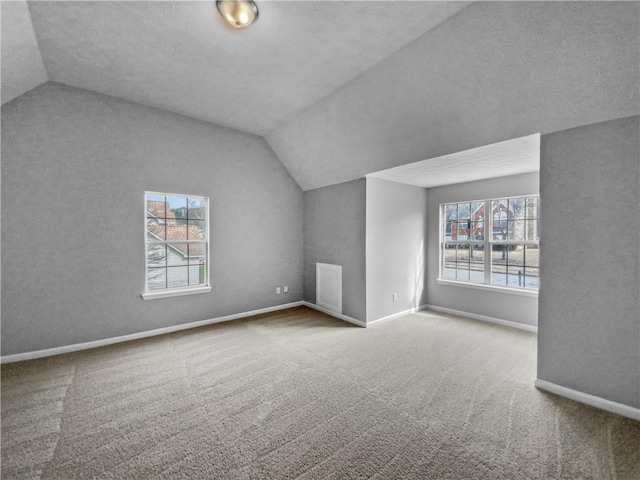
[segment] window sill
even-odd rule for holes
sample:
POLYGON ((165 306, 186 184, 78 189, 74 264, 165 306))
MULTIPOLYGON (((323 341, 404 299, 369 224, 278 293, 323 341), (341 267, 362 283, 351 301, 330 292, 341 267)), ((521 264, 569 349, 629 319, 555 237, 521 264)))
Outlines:
POLYGON ((525 289, 512 288, 493 285, 481 284, 466 282, 442 279, 436 279, 436 282, 441 285, 461 287, 469 288, 500 293, 512 294, 530 297, 538 297, 538 291, 525 289))
POLYGON ((163 298, 196 294, 205 293, 211 292, 212 288, 210 287, 197 287, 199 288, 177 289, 163 291, 151 292, 146 292, 141 295, 143 300, 149 300, 163 298))

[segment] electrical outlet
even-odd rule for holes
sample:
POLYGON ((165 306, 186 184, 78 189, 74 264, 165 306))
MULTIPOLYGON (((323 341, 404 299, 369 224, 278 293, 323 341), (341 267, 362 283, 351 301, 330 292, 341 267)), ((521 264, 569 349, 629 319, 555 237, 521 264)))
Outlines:
POLYGON ((283 291, 285 294, 289 292, 289 290, 288 286, 285 285, 283 288, 283 291))
POLYGON ((276 294, 279 294, 277 295, 281 294, 281 287, 276 287, 276 294))
POLYGON ((393 302, 396 302, 397 298, 397 294, 395 293, 393 293, 393 302))

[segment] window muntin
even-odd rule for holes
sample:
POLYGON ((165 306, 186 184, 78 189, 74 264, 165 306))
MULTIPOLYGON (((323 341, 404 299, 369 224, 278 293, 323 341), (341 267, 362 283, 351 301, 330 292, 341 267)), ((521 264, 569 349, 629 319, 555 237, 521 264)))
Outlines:
POLYGON ((145 192, 145 221, 146 269, 145 292, 149 293, 189 291, 209 286, 208 256, 209 252, 208 237, 208 198, 202 196, 145 192))
POLYGON ((539 286, 539 196, 532 195, 468 202, 441 204, 441 238, 440 279, 451 280, 521 289, 537 290, 539 286))

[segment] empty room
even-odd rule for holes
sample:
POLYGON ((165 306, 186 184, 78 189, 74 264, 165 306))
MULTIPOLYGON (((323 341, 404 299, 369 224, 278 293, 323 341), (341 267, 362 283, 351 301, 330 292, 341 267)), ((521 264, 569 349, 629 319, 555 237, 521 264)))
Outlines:
POLYGON ((1 1, 1 478, 6 479, 245 479, 249 478, 504 479, 639 479, 640 463, 640 2, 272 1, 1 1))

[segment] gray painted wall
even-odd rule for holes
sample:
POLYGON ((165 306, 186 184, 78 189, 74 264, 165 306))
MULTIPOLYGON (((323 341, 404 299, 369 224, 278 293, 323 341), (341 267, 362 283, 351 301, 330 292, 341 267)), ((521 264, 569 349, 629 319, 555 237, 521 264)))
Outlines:
POLYGON ((550 133, 578 126, 637 114, 640 103, 640 46, 638 39, 640 24, 640 3, 634 2, 475 2, 272 132, 266 138, 302 188, 306 190, 362 177, 368 173, 539 132, 550 133))
POLYGON ((262 138, 83 90, 49 82, 2 106, 2 274, 2 355, 7 355, 123 335, 286 303, 302 299, 303 196, 300 189, 262 138), (212 293, 144 301, 139 297, 144 287, 144 257, 143 192, 147 190, 210 196, 212 293), (291 288, 288 295, 275 295, 275 287, 287 284, 291 288))
POLYGON ((426 304, 427 293, 424 287, 427 220, 427 193, 426 189, 375 178, 367 178, 366 211, 366 278, 367 318, 368 322, 411 309, 426 304), (396 292, 396 302, 392 299, 396 292))
POLYGON ((634 407, 640 407, 640 218, 640 175, 639 122, 637 116, 587 126, 543 136, 541 140, 541 195, 543 212, 541 218, 542 237, 540 311, 538 341, 538 378, 579 391, 634 407))
MULTIPOLYGON (((494 291, 488 291, 462 287, 438 284, 436 280, 439 273, 439 204, 450 202, 478 200, 506 196, 513 196, 539 193, 539 173, 528 173, 519 175, 431 188, 427 190, 428 205, 427 250, 427 304, 533 326, 537 325, 538 315, 538 298, 494 291)), ((545 216, 547 202, 541 198, 541 218, 545 216)), ((541 237, 545 237, 544 226, 541 226, 541 237)), ((547 254, 541 248, 541 258, 547 254)))
POLYGON ((353 181, 305 192, 304 197, 304 299, 314 304, 316 300, 316 262, 342 265, 343 309, 342 313, 358 320, 366 321, 365 262, 366 206, 366 183, 365 178, 353 181))

